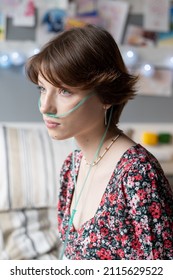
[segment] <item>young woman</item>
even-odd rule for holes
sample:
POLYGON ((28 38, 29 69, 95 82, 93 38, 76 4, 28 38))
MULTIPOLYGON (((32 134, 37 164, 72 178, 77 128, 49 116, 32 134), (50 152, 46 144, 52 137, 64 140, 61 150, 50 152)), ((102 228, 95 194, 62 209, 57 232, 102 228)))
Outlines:
POLYGON ((122 59, 119 49, 111 35, 105 30, 99 27, 88 25, 82 28, 76 28, 63 32, 46 44, 38 54, 29 59, 26 67, 27 75, 32 82, 38 85, 41 94, 39 104, 43 119, 51 137, 58 140, 74 137, 80 150, 74 150, 65 161, 60 174, 61 182, 58 205, 58 228, 63 244, 62 257, 74 260, 110 260, 123 259, 127 260, 140 259, 173 259, 173 196, 168 182, 160 165, 153 155, 148 152, 144 147, 130 139, 118 128, 119 119, 126 102, 134 97, 137 78, 129 74, 122 59))

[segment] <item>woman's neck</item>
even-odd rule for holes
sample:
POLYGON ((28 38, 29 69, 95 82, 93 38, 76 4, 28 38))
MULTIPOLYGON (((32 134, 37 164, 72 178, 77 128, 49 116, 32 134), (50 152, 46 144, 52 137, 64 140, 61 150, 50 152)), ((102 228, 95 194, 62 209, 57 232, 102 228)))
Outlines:
MULTIPOLYGON (((77 137, 75 137, 77 144, 81 150, 84 157, 86 158, 87 162, 90 162, 90 164, 93 160, 97 150, 105 132, 106 128, 103 128, 103 129, 99 131, 95 131, 88 133, 85 135, 81 135, 77 137)), ((99 154, 101 154, 104 150, 109 144, 114 137, 119 134, 119 130, 116 128, 115 130, 111 131, 108 130, 106 134, 99 154)))

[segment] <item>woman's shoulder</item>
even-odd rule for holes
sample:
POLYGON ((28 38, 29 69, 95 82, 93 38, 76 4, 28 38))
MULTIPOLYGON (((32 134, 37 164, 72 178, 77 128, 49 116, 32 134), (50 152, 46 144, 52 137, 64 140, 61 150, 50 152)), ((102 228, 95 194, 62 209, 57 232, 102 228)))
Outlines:
POLYGON ((135 170, 141 172, 152 171, 150 170, 157 172, 155 173, 159 173, 164 174, 163 170, 159 162, 155 156, 143 146, 141 144, 137 143, 129 148, 130 149, 127 149, 121 158, 118 164, 118 169, 123 169, 125 173, 126 172, 129 172, 133 170, 135 170))
POLYGON ((138 163, 143 163, 148 162, 146 163, 153 162, 159 163, 155 156, 143 146, 141 144, 137 143, 126 150, 122 156, 120 163, 122 159, 123 161, 129 163, 127 162, 138 163))
POLYGON ((126 185, 130 186, 134 184, 137 188, 140 187, 148 185, 149 186, 150 184, 158 187, 159 186, 166 191, 168 191, 173 200, 172 194, 173 196, 169 182, 167 179, 163 169, 160 164, 156 157, 140 144, 136 144, 128 149, 124 154, 121 159, 118 166, 119 178, 120 179, 122 179, 124 183, 128 183, 126 185))

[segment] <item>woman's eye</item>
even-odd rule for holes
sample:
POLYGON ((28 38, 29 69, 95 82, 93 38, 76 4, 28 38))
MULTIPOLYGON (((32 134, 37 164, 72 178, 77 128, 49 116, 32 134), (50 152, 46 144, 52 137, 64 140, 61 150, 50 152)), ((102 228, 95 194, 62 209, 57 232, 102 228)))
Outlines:
POLYGON ((65 89, 61 89, 60 94, 66 96, 70 96, 71 94, 71 92, 69 90, 65 89))
POLYGON ((46 91, 46 89, 44 87, 40 86, 38 86, 38 91, 39 89, 40 93, 45 93, 46 91))

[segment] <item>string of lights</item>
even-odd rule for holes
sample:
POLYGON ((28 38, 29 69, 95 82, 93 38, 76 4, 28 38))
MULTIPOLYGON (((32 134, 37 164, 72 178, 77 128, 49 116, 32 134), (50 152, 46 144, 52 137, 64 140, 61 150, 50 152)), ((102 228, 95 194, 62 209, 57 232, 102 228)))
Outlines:
POLYGON ((34 48, 28 53, 27 53, 23 51, 13 50, 15 51, 0 51, 0 68, 4 69, 8 69, 12 67, 18 67, 23 66, 28 58, 33 55, 39 52, 39 48, 34 48))
MULTIPOLYGON (((0 53, 0 68, 3 69, 8 69, 12 67, 19 67, 23 66, 28 58, 35 54, 39 52, 39 47, 30 45, 26 48, 25 47, 28 44, 26 43, 22 50, 18 47, 10 48, 2 48, 1 46, 0 53)), ((145 76, 150 77, 155 73, 155 67, 158 66, 156 60, 153 62, 147 61, 148 54, 143 55, 143 57, 140 56, 141 52, 141 49, 125 48, 122 47, 122 56, 124 60, 126 66, 130 71, 135 69, 139 69, 140 74, 145 76)), ((173 70, 173 56, 169 52, 165 50, 165 53, 161 56, 163 56, 159 66, 167 68, 173 70), (164 54, 166 53, 167 55, 164 54)), ((163 53, 163 49, 157 49, 157 51, 154 47, 152 51, 156 52, 163 53)), ((149 51, 151 52, 151 48, 149 51)), ((151 58, 151 53, 150 56, 151 58)))
POLYGON ((145 56, 143 53, 143 57, 140 56, 141 50, 140 48, 139 50, 127 49, 122 51, 122 55, 126 66, 131 70, 138 69, 139 73, 144 76, 148 77, 152 77, 154 75, 155 71, 155 67, 162 67, 167 68, 171 70, 173 70, 173 57, 169 51, 169 49, 154 48, 150 49, 146 48, 145 51, 145 56), (155 61, 149 62, 151 61, 147 61, 147 57, 152 57, 153 52, 158 53, 153 55, 155 61), (152 53, 149 56, 147 53, 147 51, 152 53), (158 59, 157 59, 158 57, 159 56, 162 58, 158 59), (157 60, 160 62, 158 64, 157 60))

